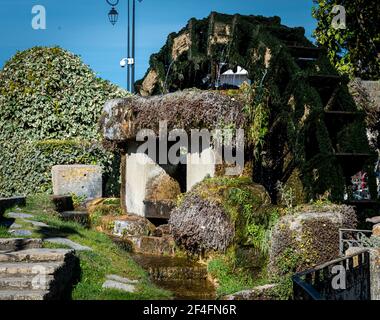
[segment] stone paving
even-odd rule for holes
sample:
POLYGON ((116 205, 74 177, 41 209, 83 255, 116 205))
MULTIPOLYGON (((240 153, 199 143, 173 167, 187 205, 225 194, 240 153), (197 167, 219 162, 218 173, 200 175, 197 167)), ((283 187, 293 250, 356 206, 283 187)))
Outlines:
POLYGON ((112 289, 119 290, 132 293, 136 291, 135 285, 138 284, 138 280, 132 280, 115 275, 108 275, 106 276, 106 280, 101 288, 106 289, 112 289))

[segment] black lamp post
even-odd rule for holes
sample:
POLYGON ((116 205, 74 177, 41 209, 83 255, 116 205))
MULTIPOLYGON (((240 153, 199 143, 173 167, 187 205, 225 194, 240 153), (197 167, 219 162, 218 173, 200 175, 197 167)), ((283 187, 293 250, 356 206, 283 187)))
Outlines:
MULTIPOLYGON (((128 47, 127 51, 128 55, 127 59, 125 59, 127 62, 127 73, 128 81, 127 88, 130 92, 134 93, 135 74, 135 45, 136 35, 135 37, 136 31, 135 25, 136 7, 136 0, 131 0, 128 0, 128 47), (132 1, 132 28, 131 26, 130 13, 131 5, 131 1, 132 1)), ((108 4, 113 7, 108 14, 111 25, 115 25, 118 19, 118 13, 115 8, 118 4, 120 0, 114 0, 113 2, 110 0, 106 0, 108 4)), ((137 1, 141 2, 144 0, 139 0, 137 1)))

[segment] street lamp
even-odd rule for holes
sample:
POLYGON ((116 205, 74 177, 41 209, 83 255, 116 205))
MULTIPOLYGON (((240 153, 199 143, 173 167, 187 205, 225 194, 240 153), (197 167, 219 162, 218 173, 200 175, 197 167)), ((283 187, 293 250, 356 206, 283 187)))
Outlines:
POLYGON ((117 10, 113 7, 110 11, 108 15, 110 23, 113 25, 115 25, 118 20, 118 14, 117 10))
MULTIPOLYGON (((120 64, 124 68, 127 64, 127 74, 128 80, 127 89, 132 93, 134 93, 135 73, 135 42, 136 36, 135 38, 136 30, 135 26, 136 6, 136 0, 131 0, 128 0, 128 57, 121 60, 120 64), (131 25, 130 14, 131 4, 130 6, 131 1, 132 1, 132 28, 131 25)), ((111 24, 115 25, 118 19, 118 13, 115 8, 118 4, 120 0, 116 0, 113 2, 109 0, 106 0, 107 2, 112 8, 108 15, 110 20, 111 24)), ((144 0, 138 0, 140 3, 144 0)))
POLYGON ((117 6, 119 2, 119 0, 116 0, 115 4, 108 0, 106 0, 109 5, 113 7, 112 8, 108 14, 109 20, 112 25, 115 25, 118 20, 118 13, 116 9, 115 10, 115 6, 117 6))

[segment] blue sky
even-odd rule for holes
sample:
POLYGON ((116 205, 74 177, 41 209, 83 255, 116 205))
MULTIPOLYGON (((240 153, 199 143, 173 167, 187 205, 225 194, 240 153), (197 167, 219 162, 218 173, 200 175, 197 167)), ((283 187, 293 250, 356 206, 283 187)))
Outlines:
MULTIPOLYGON (((100 76, 126 88, 126 70, 120 68, 119 63, 120 59, 126 56, 126 30, 127 20, 126 9, 127 0, 121 0, 117 8, 120 14, 118 23, 114 26, 109 23, 107 15, 110 8, 105 0, 1 0, 0 5, 0 68, 18 50, 23 50, 37 45, 42 46, 58 45, 81 56, 84 61, 100 76), (47 12, 47 30, 35 30, 31 27, 32 15, 31 10, 34 5, 44 5, 47 12)), ((290 26, 303 26, 306 30, 306 35, 310 38, 316 24, 311 15, 312 0, 162 0, 143 0, 142 4, 137 1, 136 79, 141 78, 146 72, 150 55, 158 51, 164 44, 169 33, 180 30, 191 17, 204 18, 212 11, 231 14, 251 14, 269 16, 280 15, 283 24, 290 26)))

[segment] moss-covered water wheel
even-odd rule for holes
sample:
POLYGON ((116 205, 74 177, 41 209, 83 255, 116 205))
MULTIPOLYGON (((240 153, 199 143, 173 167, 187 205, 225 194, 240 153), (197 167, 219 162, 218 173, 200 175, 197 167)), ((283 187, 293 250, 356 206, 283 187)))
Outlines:
POLYGON ((285 190, 291 190, 299 203, 315 199, 327 193, 331 199, 337 202, 343 201, 346 186, 350 183, 350 177, 363 168, 368 172, 371 197, 376 198, 375 181, 372 173, 374 158, 366 137, 364 117, 360 114, 364 111, 354 102, 347 88, 347 79, 341 78, 330 64, 323 49, 315 47, 304 35, 304 28, 289 28, 283 25, 278 17, 268 18, 257 16, 228 15, 213 13, 207 18, 202 20, 191 19, 186 27, 179 32, 169 35, 167 43, 159 53, 152 55, 148 72, 136 85, 142 95, 152 95, 194 87, 203 89, 211 87, 219 75, 217 70, 221 63, 227 63, 224 68, 245 67, 253 84, 242 91, 246 99, 245 113, 247 120, 246 135, 254 164, 253 181, 263 184, 269 192, 273 202, 281 201, 276 185, 278 181, 282 182, 285 190))

